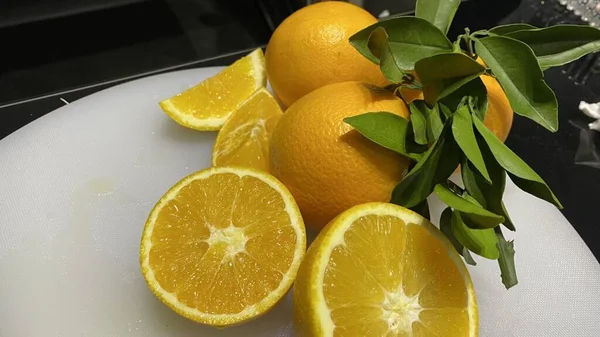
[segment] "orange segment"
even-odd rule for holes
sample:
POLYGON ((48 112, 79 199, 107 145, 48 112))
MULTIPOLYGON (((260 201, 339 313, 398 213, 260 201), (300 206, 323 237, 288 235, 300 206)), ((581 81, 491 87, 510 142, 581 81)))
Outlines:
POLYGON ((277 102, 266 89, 262 88, 257 91, 238 109, 231 115, 220 131, 213 148, 212 161, 212 166, 226 166, 231 165, 247 167, 269 172, 269 142, 272 132, 283 113, 277 102))
POLYGON ((470 337, 477 336, 477 307, 472 283, 463 262, 449 242, 437 228, 416 213, 398 206, 382 203, 371 203, 357 206, 343 213, 327 225, 311 246, 300 268, 294 293, 294 304, 296 325, 302 335, 319 336, 380 336, 433 337, 437 336, 470 337))
POLYGON ((413 224, 409 224, 408 229, 404 265, 403 289, 408 296, 419 295, 420 305, 425 308, 465 308, 468 304, 468 290, 465 286, 462 271, 457 268, 452 258, 441 241, 433 239, 431 233, 424 227, 413 224))
POLYGON ((159 103, 165 113, 178 123, 186 127, 198 130, 219 130, 231 114, 258 89, 266 85, 266 69, 264 56, 261 49, 257 49, 248 55, 240 59, 216 75, 205 80, 193 87, 159 103))
POLYGON ((169 190, 157 204, 148 218, 143 234, 141 248, 141 263, 144 276, 151 290, 166 304, 178 313, 195 321, 211 325, 222 326, 243 322, 262 314, 276 304, 285 294, 291 286, 306 246, 305 232, 300 214, 290 194, 280 182, 265 173, 241 168, 221 167, 197 172, 185 178, 169 190))

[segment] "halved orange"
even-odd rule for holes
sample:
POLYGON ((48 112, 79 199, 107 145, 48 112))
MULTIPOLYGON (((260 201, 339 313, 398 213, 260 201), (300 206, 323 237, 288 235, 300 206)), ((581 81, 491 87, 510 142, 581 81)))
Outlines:
POLYGON ((230 116, 218 134, 212 153, 212 166, 229 166, 233 165, 247 167, 269 172, 269 142, 272 132, 283 113, 278 103, 266 89, 260 88, 249 99, 230 116))
POLYGON ((301 336, 365 337, 369 336, 436 337, 473 337, 478 335, 478 313, 474 290, 469 274, 462 260, 446 237, 426 219, 407 209, 387 203, 369 203, 354 207, 343 213, 327 225, 310 247, 298 273, 294 291, 295 324, 301 336))
POLYGON ((305 230, 299 210, 287 189, 275 178, 263 172, 244 168, 228 167, 218 167, 193 173, 176 184, 160 199, 148 217, 141 240, 140 257, 142 271, 150 289, 162 302, 181 315, 198 322, 214 326, 225 326, 241 323, 257 317, 270 309, 287 293, 293 282, 306 248, 305 230))
POLYGON ((164 112, 179 124, 197 130, 219 130, 231 114, 258 89, 266 85, 266 69, 264 56, 261 49, 257 49, 248 55, 238 60, 216 75, 205 80, 193 87, 159 103, 164 112))

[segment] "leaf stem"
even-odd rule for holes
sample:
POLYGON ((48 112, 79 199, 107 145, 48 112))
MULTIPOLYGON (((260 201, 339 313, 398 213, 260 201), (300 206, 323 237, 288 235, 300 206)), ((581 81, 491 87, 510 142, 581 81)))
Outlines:
POLYGON ((462 34, 458 36, 456 41, 453 44, 453 52, 460 53, 464 52, 463 51, 460 45, 464 37, 464 34, 462 34))
POLYGON ((489 35, 489 31, 487 30, 479 30, 470 34, 470 37, 473 39, 479 36, 487 36, 489 35))

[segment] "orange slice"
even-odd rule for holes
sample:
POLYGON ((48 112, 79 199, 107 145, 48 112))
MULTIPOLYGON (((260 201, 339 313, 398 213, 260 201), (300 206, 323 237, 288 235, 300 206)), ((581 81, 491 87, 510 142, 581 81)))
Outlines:
POLYGON ((348 336, 457 337, 475 337, 478 332, 478 313, 473 285, 464 263, 451 244, 439 230, 420 215, 401 207, 384 203, 370 203, 354 207, 343 213, 326 226, 309 249, 299 271, 294 292, 295 325, 302 336, 327 336, 344 337, 348 336))
POLYGON ((253 168, 264 171, 269 173, 269 140, 275 126, 283 114, 281 108, 277 102, 266 89, 260 88, 246 102, 231 115, 219 133, 212 152, 212 166, 224 166, 233 165, 253 168))
POLYGON ((305 230, 299 210, 287 189, 275 178, 263 172, 243 168, 221 167, 197 172, 183 179, 170 189, 159 201, 149 215, 142 236, 140 252, 141 268, 150 289, 162 302, 181 315, 198 322, 214 326, 226 326, 247 321, 267 312, 287 293, 293 282, 306 248, 305 230))
POLYGON ((231 114, 258 89, 266 85, 266 71, 264 55, 261 49, 257 49, 248 55, 240 59, 216 75, 205 80, 193 87, 159 103, 166 114, 178 123, 189 128, 199 130, 219 130, 231 114))

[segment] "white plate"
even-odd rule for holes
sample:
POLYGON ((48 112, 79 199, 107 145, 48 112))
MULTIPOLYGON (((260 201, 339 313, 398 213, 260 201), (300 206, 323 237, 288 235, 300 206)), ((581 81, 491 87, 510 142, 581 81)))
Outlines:
MULTIPOLYGON (((0 141, 0 337, 51 336, 71 337, 148 336, 292 336, 291 319, 291 302, 289 297, 269 314, 249 324, 221 331, 195 324, 170 311, 148 291, 138 267, 139 241, 144 222, 153 205, 167 189, 185 175, 209 165, 214 133, 197 132, 180 127, 160 111, 157 102, 188 87, 217 72, 219 68, 205 68, 160 75, 117 86, 82 99, 56 110, 0 141)), ((510 182, 504 200, 519 230, 515 236, 520 284, 508 292, 502 287, 496 262, 481 261, 477 267, 470 268, 476 287, 480 306, 481 336, 598 336, 600 329, 600 266, 584 243, 560 212, 548 204, 522 193, 510 182)))

